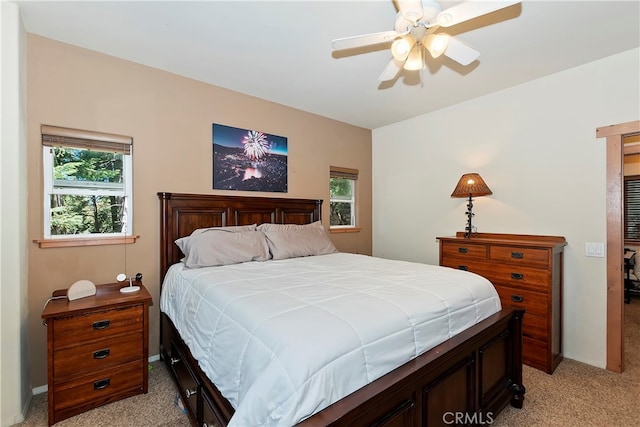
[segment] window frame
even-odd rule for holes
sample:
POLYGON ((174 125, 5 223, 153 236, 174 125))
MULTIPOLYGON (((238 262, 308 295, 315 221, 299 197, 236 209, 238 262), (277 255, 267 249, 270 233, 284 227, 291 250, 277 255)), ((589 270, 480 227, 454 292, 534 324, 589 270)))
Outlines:
POLYGON ((345 179, 349 181, 351 186, 351 195, 350 199, 342 198, 334 198, 331 194, 331 185, 329 189, 329 208, 331 211, 331 203, 348 203, 351 209, 350 224, 337 224, 335 225, 331 223, 331 215, 329 215, 329 225, 330 231, 338 232, 339 231, 358 230, 357 225, 357 188, 358 170, 356 169, 336 167, 330 166, 330 172, 329 183, 331 184, 331 179, 345 179))
POLYGON ((133 139, 129 137, 90 131, 54 127, 42 125, 43 167, 43 233, 44 239, 35 241, 42 247, 58 247, 134 243, 137 237, 133 235, 133 139), (55 235, 51 233, 51 197, 56 194, 79 196, 114 196, 123 197, 123 217, 127 218, 123 222, 122 231, 113 233, 92 233, 55 235), (122 172, 123 186, 101 185, 94 182, 86 185, 70 183, 66 186, 56 186, 54 176, 54 147, 63 147, 69 149, 117 153, 122 154, 122 172))

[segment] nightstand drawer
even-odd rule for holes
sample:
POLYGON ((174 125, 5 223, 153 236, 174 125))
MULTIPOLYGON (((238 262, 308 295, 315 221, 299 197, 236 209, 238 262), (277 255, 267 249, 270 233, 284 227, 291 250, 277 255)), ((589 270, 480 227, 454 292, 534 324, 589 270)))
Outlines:
POLYGON ((502 306, 510 308, 523 309, 528 313, 544 316, 548 316, 548 302, 546 294, 502 286, 496 286, 501 302, 502 306))
POLYGON ((140 359, 143 349, 143 331, 139 331, 112 339, 91 342, 73 347, 68 347, 54 351, 54 377, 56 382, 64 382, 71 378, 81 376, 89 372, 93 372, 113 366, 140 359))
POLYGON ((111 397, 116 397, 121 398, 123 393, 130 391, 138 393, 142 392, 142 385, 143 377, 142 373, 143 363, 142 359, 137 361, 105 371, 95 372, 90 375, 62 384, 56 386, 57 390, 54 402, 54 407, 56 411, 63 410, 67 408, 75 410, 84 406, 92 407, 97 403, 107 403, 111 397))
POLYGON ((441 256, 444 258, 459 258, 464 259, 485 260, 487 257, 487 247, 484 245, 471 244, 467 242, 457 242, 453 243, 442 243, 442 252, 441 256))
POLYGON ((500 262, 504 262, 519 265, 525 265, 533 267, 538 267, 547 268, 549 261, 549 250, 543 249, 503 246, 489 246, 489 259, 500 262))
POLYGON ((128 307, 120 309, 117 308, 105 311, 88 313, 89 314, 57 319, 53 322, 53 330, 56 349, 71 345, 75 345, 80 342, 108 337, 123 333, 140 331, 143 323, 143 305, 128 307))

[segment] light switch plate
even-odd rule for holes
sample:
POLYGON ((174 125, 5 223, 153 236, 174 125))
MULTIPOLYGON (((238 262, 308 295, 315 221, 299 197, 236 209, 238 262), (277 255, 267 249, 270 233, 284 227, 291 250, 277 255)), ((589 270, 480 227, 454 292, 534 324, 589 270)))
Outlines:
POLYGON ((605 258, 605 247, 604 243, 600 242, 585 242, 585 255, 589 257, 596 257, 605 258))

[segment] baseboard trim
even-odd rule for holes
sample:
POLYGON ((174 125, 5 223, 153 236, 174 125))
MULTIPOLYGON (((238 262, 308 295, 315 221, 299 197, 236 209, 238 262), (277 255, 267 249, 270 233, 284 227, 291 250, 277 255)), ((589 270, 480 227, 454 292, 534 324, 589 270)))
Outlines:
POLYGON ((48 385, 43 385, 41 386, 35 387, 32 389, 32 393, 34 396, 39 394, 46 393, 48 390, 48 385))

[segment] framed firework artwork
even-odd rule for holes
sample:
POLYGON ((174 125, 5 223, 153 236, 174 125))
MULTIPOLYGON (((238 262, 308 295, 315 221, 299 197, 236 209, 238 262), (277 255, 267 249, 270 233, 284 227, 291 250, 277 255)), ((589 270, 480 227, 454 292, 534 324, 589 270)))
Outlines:
POLYGON ((288 178, 288 157, 287 138, 258 131, 232 127, 213 123, 212 131, 213 151, 213 189, 271 192, 287 192, 288 178))

